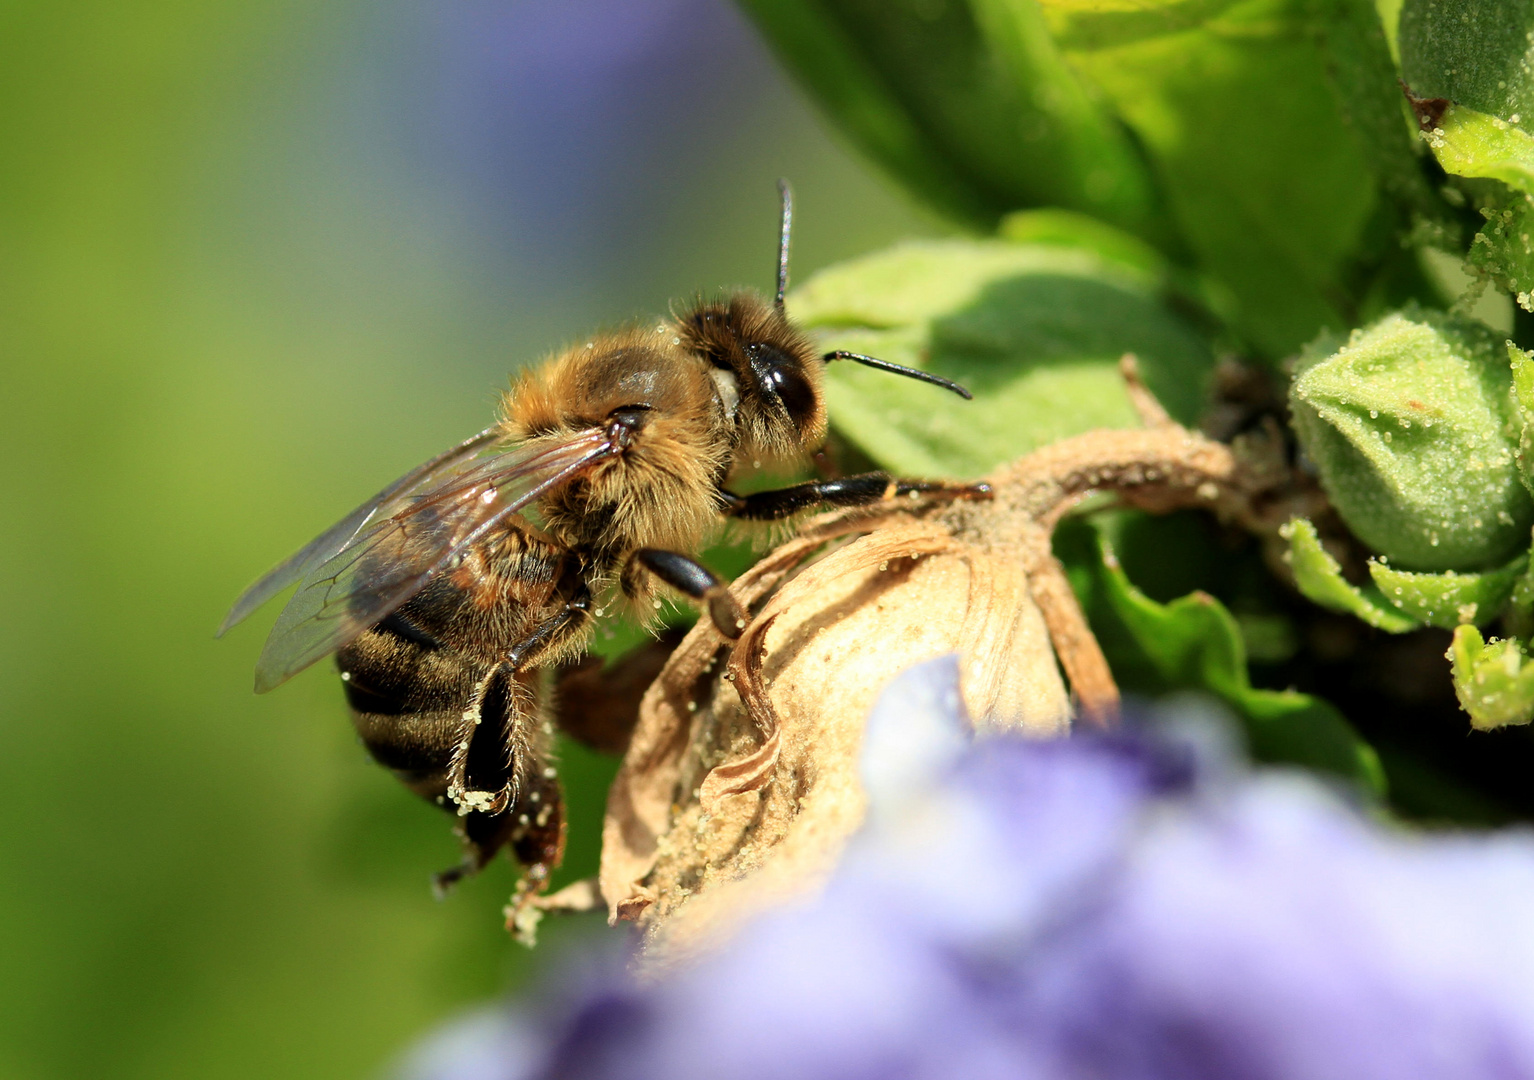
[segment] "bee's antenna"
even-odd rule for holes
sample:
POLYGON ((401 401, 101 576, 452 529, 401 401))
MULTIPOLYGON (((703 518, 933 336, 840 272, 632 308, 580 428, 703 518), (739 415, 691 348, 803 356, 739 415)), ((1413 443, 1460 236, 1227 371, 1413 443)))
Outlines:
POLYGON ((835 360, 849 360, 884 371, 905 376, 945 388, 967 400, 972 400, 972 393, 958 383, 924 371, 883 360, 863 354, 842 350, 838 350, 825 354, 823 360, 828 363, 835 360))
POLYGON ((792 193, 788 180, 779 178, 777 186, 781 197, 781 219, 777 266, 776 283, 775 306, 779 313, 783 311, 786 291, 788 286, 789 249, 792 217, 792 193))

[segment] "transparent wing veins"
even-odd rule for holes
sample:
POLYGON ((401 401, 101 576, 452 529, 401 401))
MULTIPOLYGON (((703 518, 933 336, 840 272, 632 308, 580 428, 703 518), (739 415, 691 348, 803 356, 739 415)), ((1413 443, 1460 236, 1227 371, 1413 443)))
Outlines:
POLYGON ((619 449, 603 429, 593 428, 559 440, 525 444, 478 461, 461 456, 447 473, 440 467, 428 476, 429 482, 380 500, 371 515, 359 523, 347 540, 331 546, 324 557, 311 556, 297 590, 277 620, 257 666, 256 691, 269 690, 307 666, 342 647, 414 596, 438 573, 487 536, 507 518, 549 490, 568 482, 619 449))
POLYGON ((427 485, 435 475, 454 470, 476 457, 496 441, 500 428, 491 427, 471 437, 406 473, 251 585, 236 601, 218 629, 216 636, 220 637, 290 585, 301 580, 314 569, 338 553, 346 549, 382 508, 410 490, 427 485))

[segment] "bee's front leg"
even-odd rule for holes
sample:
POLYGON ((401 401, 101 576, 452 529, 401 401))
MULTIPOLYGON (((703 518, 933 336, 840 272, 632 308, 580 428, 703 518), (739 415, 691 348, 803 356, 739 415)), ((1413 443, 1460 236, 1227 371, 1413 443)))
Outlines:
POLYGON ((742 496, 721 489, 718 494, 724 515, 742 519, 763 521, 780 520, 810 509, 867 506, 889 499, 907 497, 934 499, 985 499, 991 497, 991 489, 986 483, 964 484, 898 479, 882 472, 871 472, 822 481, 811 481, 742 496))

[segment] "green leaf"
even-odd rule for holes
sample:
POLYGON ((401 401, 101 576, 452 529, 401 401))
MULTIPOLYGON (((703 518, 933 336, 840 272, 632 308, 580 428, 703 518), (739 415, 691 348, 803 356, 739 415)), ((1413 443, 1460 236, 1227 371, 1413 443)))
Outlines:
POLYGON ((1513 124, 1496 116, 1451 104, 1444 110, 1432 129, 1422 134, 1446 172, 1462 176, 1498 180, 1523 193, 1534 193, 1534 138, 1513 124))
POLYGON ((1234 297, 1236 326, 1260 349, 1275 359, 1295 350, 1321 327, 1351 325, 1350 279, 1361 247, 1373 244, 1383 250, 1394 242, 1387 232, 1371 240, 1366 234, 1379 202, 1381 156, 1399 158, 1376 115, 1384 71, 1375 52, 1367 92, 1349 91, 1349 102, 1368 101, 1370 118, 1354 117, 1374 134, 1366 136, 1347 123, 1330 75, 1339 54, 1327 50, 1310 0, 1154 0, 1148 3, 1083 4, 1076 0, 1043 0, 1042 8, 1066 57, 1107 95, 1150 154, 1162 180, 1169 210, 1201 269, 1219 279, 1234 297))
POLYGON ((1406 0, 1400 15, 1399 42, 1402 75, 1414 94, 1427 98, 1443 98, 1515 123, 1534 121, 1534 6, 1526 0, 1406 0))
POLYGON ((1534 614, 1534 568, 1526 568, 1523 574, 1516 579, 1509 600, 1508 620, 1509 625, 1526 624, 1530 622, 1529 616, 1534 614))
POLYGON ((1375 586, 1359 588, 1345 579, 1337 562, 1322 546, 1314 525, 1305 518, 1294 518, 1279 531, 1291 544, 1285 557, 1293 572, 1296 586, 1303 595, 1322 607, 1355 616, 1370 625, 1390 633, 1403 633, 1417 628, 1420 624, 1391 605, 1375 586))
POLYGON ((1147 279, 1157 281, 1163 296, 1183 314, 1195 319, 1207 333, 1214 334, 1223 330, 1220 320, 1232 310, 1229 296, 1214 281, 1167 260, 1158 250, 1139 238, 1075 211, 1046 208, 1014 212, 1004 217, 996 230, 999 238, 1022 244, 1054 245, 1091 252, 1110 262, 1139 271, 1147 279))
POLYGON ((1496 617, 1507 603, 1528 565, 1528 555, 1521 555, 1505 567, 1480 573, 1417 573, 1395 569, 1372 559, 1369 564, 1370 575, 1384 597, 1412 618, 1424 624, 1450 630, 1463 623, 1481 625, 1496 617))
POLYGON ((1381 14, 1373 4, 1356 0, 1310 0, 1329 77, 1342 114, 1384 189, 1412 214, 1446 225, 1451 217, 1447 207, 1429 183, 1422 167, 1422 150, 1400 89, 1381 14))
POLYGON ((1005 211, 1049 204, 1090 213, 1148 238, 1164 239, 1168 234, 1150 175, 1130 139, 1100 108, 1057 51, 1032 0, 740 0, 783 61, 862 149, 933 205, 961 219, 989 228, 1005 211))
POLYGON ((1511 394, 1511 373, 1495 336, 1480 323, 1411 306, 1356 332, 1340 348, 1327 338, 1303 356, 1291 386, 1290 399, 1296 432, 1340 515, 1357 536, 1397 565, 1425 570, 1496 568, 1528 544, 1534 506, 1520 479, 1515 457, 1517 422, 1511 394))
POLYGON ((1099 534, 1099 579, 1104 599, 1129 632, 1135 644, 1168 685, 1206 690, 1225 701, 1242 718, 1253 755, 1262 760, 1288 762, 1345 776, 1371 791, 1384 792, 1384 772, 1373 750, 1332 706, 1317 698, 1297 692, 1256 689, 1250 685, 1243 642, 1236 622, 1217 599, 1200 591, 1162 605, 1140 593, 1120 567, 1107 537, 1099 534))
POLYGON ((1166 261, 1157 250, 1143 241, 1088 216, 1068 210, 1047 208, 1013 212, 1003 218, 997 230, 998 237, 1015 243, 1065 247, 1093 253, 1107 261, 1139 272, 1149 280, 1159 278, 1168 272, 1166 261))
POLYGON ((1280 531, 1291 543, 1286 558, 1294 573, 1296 584, 1302 594, 1323 607, 1354 615, 1368 624, 1391 633, 1402 633, 1424 625, 1452 629, 1462 623, 1483 624, 1499 615, 1525 576, 1529 556, 1521 554, 1506 566, 1482 573, 1417 573, 1395 569, 1372 559, 1368 567, 1374 585, 1359 588, 1346 581, 1336 561, 1323 548, 1313 524, 1304 518, 1294 518, 1280 531))
POLYGON ((1462 707, 1469 714, 1472 726, 1479 730, 1490 730, 1509 725, 1524 725, 1534 718, 1534 663, 1529 662, 1522 644, 1515 639, 1493 640, 1488 644, 1472 625, 1460 625, 1455 631, 1449 654, 1452 664, 1455 691, 1462 707))
MULTIPOLYGON (((790 313, 806 327, 820 332, 825 347, 852 350, 932 371, 965 384, 976 396, 970 403, 915 381, 848 364, 833 364, 827 372, 827 399, 836 429, 883 466, 912 475, 978 475, 1046 443, 1096 428, 1140 426, 1117 369, 1123 352, 1136 353, 1144 379, 1175 418, 1193 424, 1201 411, 1214 357, 1205 341, 1159 299, 1163 281, 1145 264, 1146 249, 1121 236, 1120 246, 1138 253, 1129 258, 1109 257, 1101 224, 1091 223, 1099 250, 1040 243, 1020 244, 997 241, 910 242, 821 272, 790 296, 790 313)), ((1068 236, 1070 218, 1048 217, 1049 228, 1068 236)))

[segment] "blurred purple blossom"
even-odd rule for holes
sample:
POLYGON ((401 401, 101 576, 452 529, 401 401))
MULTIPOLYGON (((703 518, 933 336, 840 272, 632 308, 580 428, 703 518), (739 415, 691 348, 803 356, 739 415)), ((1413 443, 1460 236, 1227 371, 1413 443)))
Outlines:
POLYGON ((1187 720, 1114 737, 1045 742, 964 738, 952 659, 916 667, 889 688, 871 719, 863 758, 870 816, 823 894, 760 919, 718 954, 645 986, 612 969, 582 972, 536 1007, 482 1013, 422 1046, 404 1074, 414 1079, 663 1078, 1112 1078, 1327 1080, 1415 1077, 1534 1077, 1534 843, 1528 835, 1422 835, 1374 823, 1337 795, 1300 774, 1240 771, 1209 725, 1187 720))

